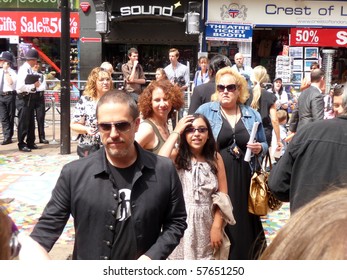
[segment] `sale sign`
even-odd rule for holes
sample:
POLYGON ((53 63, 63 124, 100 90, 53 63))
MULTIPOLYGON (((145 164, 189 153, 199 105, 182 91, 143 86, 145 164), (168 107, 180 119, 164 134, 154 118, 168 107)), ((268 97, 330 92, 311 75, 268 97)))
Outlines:
MULTIPOLYGON (((23 37, 61 37, 61 12, 6 12, 0 11, 0 35, 15 35, 23 37)), ((79 38, 80 32, 80 24, 79 15, 76 11, 75 13, 70 13, 70 38, 79 38)))
POLYGON ((292 28, 291 31, 290 46, 307 46, 328 47, 347 47, 347 29, 326 29, 304 28, 292 28))

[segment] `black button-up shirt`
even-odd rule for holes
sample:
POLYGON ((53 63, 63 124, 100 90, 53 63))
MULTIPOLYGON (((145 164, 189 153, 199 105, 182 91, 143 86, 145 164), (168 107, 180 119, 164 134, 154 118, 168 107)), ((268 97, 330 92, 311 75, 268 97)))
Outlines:
MULTIPOLYGON (((32 238, 41 244, 47 251, 51 249, 63 230, 70 214, 74 217, 75 237, 73 259, 113 259, 112 250, 112 243, 115 233, 113 226, 115 221, 115 210, 114 196, 116 192, 107 169, 105 150, 101 148, 100 150, 85 158, 69 163, 63 167, 61 174, 54 189, 50 200, 45 208, 41 218, 31 234, 32 238)), ((144 254, 152 259, 166 259, 179 242, 187 226, 186 221, 186 213, 181 183, 174 166, 170 159, 158 156, 144 150, 135 142, 141 168, 136 173, 134 177, 131 196, 132 218, 135 232, 138 257, 144 254)))

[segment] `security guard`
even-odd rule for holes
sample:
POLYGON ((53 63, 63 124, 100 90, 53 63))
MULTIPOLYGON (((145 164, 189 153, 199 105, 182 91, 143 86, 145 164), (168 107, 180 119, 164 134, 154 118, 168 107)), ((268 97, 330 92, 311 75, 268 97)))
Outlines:
POLYGON ((11 68, 14 58, 12 54, 7 51, 5 51, 0 54, 0 118, 2 126, 3 133, 4 139, 1 145, 6 145, 12 143, 12 139, 14 132, 14 126, 16 93, 15 89, 16 87, 17 75, 15 71, 11 68))
POLYGON ((29 76, 32 77, 33 73, 32 68, 37 62, 39 58, 38 52, 34 48, 27 51, 25 56, 26 62, 20 67, 18 71, 17 86, 17 102, 16 104, 18 112, 18 147, 20 151, 27 152, 31 152, 32 149, 38 149, 38 147, 35 143, 35 114, 34 109, 33 102, 31 102, 32 96, 37 93, 37 88, 39 88, 42 83, 38 80, 35 82, 28 80, 29 76))

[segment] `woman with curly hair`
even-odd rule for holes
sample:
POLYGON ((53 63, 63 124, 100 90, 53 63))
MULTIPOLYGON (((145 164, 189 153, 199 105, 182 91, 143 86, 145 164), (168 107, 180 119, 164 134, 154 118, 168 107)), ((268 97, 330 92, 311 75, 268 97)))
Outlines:
POLYGON ((157 154, 158 152, 169 136, 168 122, 168 118, 170 118, 174 110, 179 110, 184 104, 184 99, 183 94, 178 86, 171 84, 169 80, 162 80, 158 81, 154 81, 149 84, 142 93, 139 98, 138 106, 144 120, 140 124, 138 131, 135 136, 135 140, 145 149, 157 154))
POLYGON ((77 148, 77 152, 80 157, 83 157, 89 154, 89 153, 98 149, 100 145, 100 139, 98 131, 97 133, 96 106, 99 99, 108 91, 113 88, 112 79, 109 73, 104 69, 96 66, 89 74, 85 89, 74 110, 72 120, 70 126, 73 131, 79 134, 79 142, 77 148))

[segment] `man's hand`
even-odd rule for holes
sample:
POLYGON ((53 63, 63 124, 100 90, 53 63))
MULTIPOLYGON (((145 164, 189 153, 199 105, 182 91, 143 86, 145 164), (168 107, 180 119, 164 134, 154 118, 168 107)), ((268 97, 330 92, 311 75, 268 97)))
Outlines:
POLYGON ((148 260, 146 261, 151 260, 148 256, 144 255, 142 255, 137 259, 143 261, 148 260))

